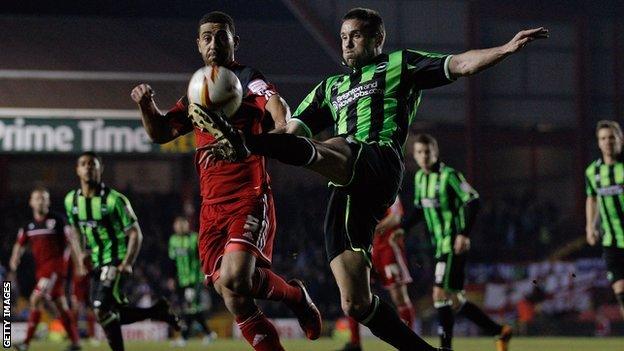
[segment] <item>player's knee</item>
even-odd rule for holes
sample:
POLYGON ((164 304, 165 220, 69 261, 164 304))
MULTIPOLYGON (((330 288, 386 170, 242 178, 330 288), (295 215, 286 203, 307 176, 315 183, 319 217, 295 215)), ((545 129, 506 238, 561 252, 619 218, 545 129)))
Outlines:
POLYGON ((434 288, 432 296, 434 302, 438 301, 447 300, 449 299, 449 297, 446 292, 446 291, 440 288, 434 288))
POLYGON ((251 294, 252 288, 252 281, 251 277, 246 277, 241 274, 239 274, 235 271, 231 272, 222 272, 219 280, 221 285, 225 288, 237 294, 242 295, 247 295, 251 294))
POLYGON ((367 299, 359 298, 361 299, 343 299, 341 303, 342 311, 343 309, 344 314, 357 320, 361 319, 365 315, 366 315, 370 308, 371 300, 367 299))

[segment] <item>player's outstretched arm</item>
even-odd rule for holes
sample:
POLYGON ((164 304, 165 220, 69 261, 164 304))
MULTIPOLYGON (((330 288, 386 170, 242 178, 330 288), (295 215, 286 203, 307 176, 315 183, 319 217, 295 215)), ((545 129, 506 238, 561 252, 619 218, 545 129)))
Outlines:
POLYGON ((17 242, 13 245, 11 257, 9 263, 9 267, 12 272, 16 271, 19 264, 22 256, 25 251, 25 247, 19 243, 17 242))
POLYGON ((285 129, 287 122, 291 116, 291 112, 289 107, 286 101, 282 97, 276 94, 270 97, 266 104, 265 108, 270 114, 274 122, 274 129, 269 132, 272 133, 283 133, 285 129))
POLYGON ((174 139, 179 136, 179 133, 167 123, 163 113, 159 110, 153 98, 154 92, 152 88, 147 84, 140 84, 133 89, 131 93, 131 97, 134 102, 137 103, 140 110, 143 124, 148 135, 153 142, 160 144, 166 143, 174 139))
POLYGON ((120 272, 125 272, 132 273, 132 267, 137 257, 141 247, 143 238, 141 230, 138 224, 136 223, 125 231, 128 238, 128 246, 126 255, 121 263, 118 268, 120 272))
POLYGON ((588 196, 586 200, 586 239, 589 245, 594 246, 598 241, 599 235, 596 224, 598 215, 597 208, 597 202, 595 197, 588 196))
POLYGON ((520 31, 507 43, 501 46, 485 49, 475 50, 471 50, 464 53, 453 56, 449 63, 449 71, 452 78, 456 78, 465 76, 469 76, 480 72, 498 63, 508 56, 517 52, 529 43, 535 40, 548 38, 550 32, 545 27, 538 28, 520 31))
POLYGON ((67 226, 65 230, 66 230, 66 236, 68 244, 69 244, 71 257, 73 261, 75 272, 80 276, 86 275, 86 271, 83 262, 83 254, 77 232, 72 226, 67 226))

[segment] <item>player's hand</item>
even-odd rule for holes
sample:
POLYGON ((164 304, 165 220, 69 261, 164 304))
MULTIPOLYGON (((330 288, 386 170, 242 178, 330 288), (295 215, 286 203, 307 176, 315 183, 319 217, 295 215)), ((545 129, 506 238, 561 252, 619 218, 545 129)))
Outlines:
POLYGON ((586 238, 587 242, 590 246, 594 246, 598 243, 599 239, 599 235, 598 231, 594 228, 586 228, 586 238))
POLYGON ((131 265, 122 263, 117 266, 117 268, 119 273, 121 274, 125 273, 132 274, 133 270, 131 265))
POLYGON ((405 230, 402 228, 397 228, 397 229, 393 231, 390 235, 389 239, 391 243, 396 244, 397 244, 400 239, 405 235, 405 230))
POLYGON ((538 39, 545 39, 549 37, 549 30, 543 27, 535 28, 518 32, 508 43, 504 45, 505 51, 509 53, 514 53, 516 52, 531 42, 538 39))
POLYGON ((457 234, 454 244, 454 251, 456 255, 462 254, 470 250, 471 243, 470 238, 464 235, 460 234, 458 236, 457 234))
POLYGON ((155 94, 152 88, 147 84, 140 84, 133 89, 131 93, 131 97, 133 101, 140 105, 145 105, 151 103, 153 98, 155 94))

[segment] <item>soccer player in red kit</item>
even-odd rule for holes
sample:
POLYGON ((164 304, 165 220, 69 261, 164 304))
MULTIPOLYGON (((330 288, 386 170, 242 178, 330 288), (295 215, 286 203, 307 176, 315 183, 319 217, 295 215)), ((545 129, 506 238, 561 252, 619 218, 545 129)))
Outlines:
MULTIPOLYGON (((412 279, 408 269, 404 241, 403 230, 400 226, 404 212, 399 196, 387 210, 383 219, 377 224, 373 238, 372 265, 380 282, 388 292, 399 313, 400 318, 411 328, 414 320, 414 310, 407 289, 407 284, 411 283, 412 279)), ((352 318, 349 318, 350 340, 342 350, 347 351, 357 351, 361 350, 359 327, 359 323, 352 318)))
MULTIPOLYGON (((227 308, 234 315, 243 335, 255 350, 283 351, 276 329, 257 307, 253 299, 264 299, 284 302, 295 314, 309 339, 318 339, 321 327, 321 317, 300 280, 287 281, 270 270, 275 229, 275 215, 271 190, 264 156, 250 156, 239 162, 210 162, 203 150, 206 146, 216 143, 214 137, 198 128, 194 128, 187 110, 195 108, 186 97, 181 98, 172 109, 165 113, 160 112, 153 99, 153 91, 149 85, 141 84, 133 89, 131 96, 140 108, 145 129, 152 140, 157 143, 165 143, 194 130, 198 149, 195 160, 199 176, 202 201, 200 217, 199 246, 201 264, 207 280, 223 298, 227 308)), ((290 113, 287 105, 259 71, 251 67, 242 65, 234 60, 234 52, 239 44, 239 37, 235 35, 234 23, 230 16, 221 12, 210 12, 199 21, 198 49, 206 65, 225 67, 234 72, 239 79, 243 88, 243 100, 239 109, 229 120, 239 128, 253 134, 262 134, 262 122, 267 112, 271 116, 276 127, 285 125, 290 113)))
MULTIPOLYGON (((10 271, 16 271, 27 244, 30 244, 35 262, 37 284, 30 297, 30 312, 26 339, 21 343, 14 346, 19 350, 27 350, 41 317, 41 308, 44 299, 52 300, 58 311, 63 325, 71 341, 68 350, 80 350, 79 339, 75 320, 70 310, 64 293, 65 281, 67 277, 67 260, 63 255, 69 244, 74 260, 81 255, 78 242, 64 218, 57 214, 50 212, 50 194, 44 187, 34 188, 30 195, 29 205, 32 209, 32 219, 24 226, 19 229, 17 240, 13 247, 10 263, 10 271)), ((80 274, 84 274, 84 268, 79 262, 75 268, 80 274)))

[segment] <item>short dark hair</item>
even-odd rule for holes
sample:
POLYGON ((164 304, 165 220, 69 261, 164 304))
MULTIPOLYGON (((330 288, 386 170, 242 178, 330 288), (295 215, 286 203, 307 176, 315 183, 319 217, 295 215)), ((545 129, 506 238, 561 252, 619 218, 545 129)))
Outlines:
POLYGON ((624 136, 621 128, 619 123, 615 121, 609 120, 601 120, 597 123, 596 130, 596 135, 598 135, 599 130, 604 129, 611 129, 617 138, 621 140, 624 140, 624 136))
POLYGON ((429 145, 433 148, 434 148, 437 153, 439 150, 437 141, 434 137, 429 134, 423 133, 419 134, 417 134, 414 139, 414 143, 419 143, 427 145, 429 145))
POLYGON ((234 35, 235 33, 235 29, 234 22, 231 16, 223 12, 219 11, 214 11, 204 15, 200 20, 198 26, 198 30, 204 23, 218 23, 225 24, 234 35))
POLYGON ((96 159, 99 161, 100 165, 104 165, 103 164, 101 157, 94 152, 92 151, 83 151, 79 156, 77 160, 84 156, 88 156, 96 159))
POLYGON ((47 193, 49 194, 49 191, 45 186, 41 185, 36 185, 31 191, 30 195, 32 196, 32 194, 36 192, 47 193))
POLYGON ((358 7, 350 10, 343 16, 343 21, 351 19, 357 19, 366 22, 365 28, 369 34, 374 34, 372 35, 380 34, 385 37, 385 30, 383 20, 379 13, 376 11, 371 9, 358 7))

